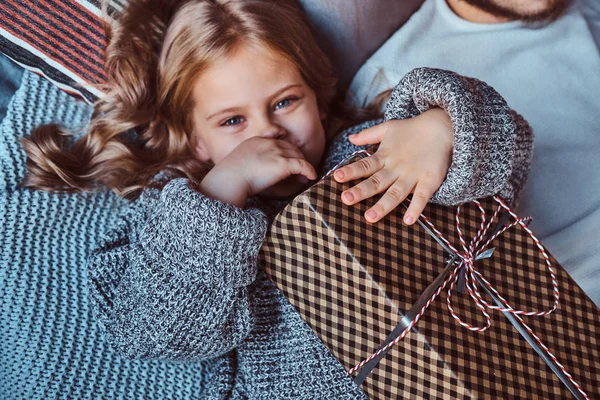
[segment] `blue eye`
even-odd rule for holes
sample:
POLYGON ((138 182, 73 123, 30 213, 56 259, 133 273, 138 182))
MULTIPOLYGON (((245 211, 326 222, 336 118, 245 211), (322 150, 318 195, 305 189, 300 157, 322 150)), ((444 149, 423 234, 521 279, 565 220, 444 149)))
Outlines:
POLYGON ((298 99, 294 97, 290 97, 283 100, 282 100, 275 105, 275 110, 289 106, 294 100, 296 100, 298 99))
POLYGON ((222 126, 234 126, 239 124, 240 122, 241 124, 241 118, 236 116, 237 117, 234 117, 230 118, 223 123, 222 126))

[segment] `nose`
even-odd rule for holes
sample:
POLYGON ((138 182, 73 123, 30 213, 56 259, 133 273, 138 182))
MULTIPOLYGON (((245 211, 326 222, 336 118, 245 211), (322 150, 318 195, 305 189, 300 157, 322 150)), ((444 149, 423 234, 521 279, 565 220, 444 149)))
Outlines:
POLYGON ((258 130, 258 134, 263 137, 278 139, 282 139, 286 136, 286 132, 285 128, 272 119, 270 118, 263 118, 259 124, 258 130))

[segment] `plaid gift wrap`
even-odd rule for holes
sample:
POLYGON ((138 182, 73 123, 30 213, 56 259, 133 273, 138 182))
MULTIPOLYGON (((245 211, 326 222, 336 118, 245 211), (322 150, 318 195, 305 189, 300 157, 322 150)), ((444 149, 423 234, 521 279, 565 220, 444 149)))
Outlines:
MULTIPOLYGON (((329 175, 298 196, 275 218, 259 256, 270 277, 338 360, 352 375, 371 399, 422 398, 525 398, 529 399, 600 398, 600 311, 556 261, 528 232, 526 225, 504 209, 499 198, 488 198, 474 204, 463 205, 457 217, 457 208, 428 204, 417 224, 408 227, 402 224, 403 211, 409 200, 376 224, 367 224, 363 215, 381 196, 377 196, 348 207, 339 200, 342 192, 358 182, 338 183, 329 175), (469 244, 479 234, 480 244, 497 235, 489 244, 468 256, 469 244), (369 362, 364 363, 387 343, 397 338, 404 331, 408 332, 403 338, 369 362), (487 308, 479 303, 485 302, 506 312, 487 308), (451 302, 446 298, 452 285, 451 302), (466 265, 470 263, 473 267, 470 274, 466 265), (482 223, 482 209, 487 219, 482 223)), ((360 152, 345 160, 340 166, 355 161, 366 154, 360 152)))

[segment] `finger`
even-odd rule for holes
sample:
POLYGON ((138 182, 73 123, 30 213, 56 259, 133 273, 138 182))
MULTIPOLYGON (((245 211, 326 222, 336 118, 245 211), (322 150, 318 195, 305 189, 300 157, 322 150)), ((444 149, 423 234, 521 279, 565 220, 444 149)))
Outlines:
POLYGON ((397 179, 375 205, 365 212, 365 217, 368 222, 374 223, 380 220, 397 207, 401 202, 405 200, 414 185, 412 182, 401 179, 397 179))
POLYGON ((351 188, 342 192, 341 197, 343 202, 348 205, 354 204, 384 191, 392 185, 395 179, 389 171, 382 170, 365 180, 351 188))
POLYGON ((312 164, 303 158, 288 158, 284 160, 286 160, 286 164, 288 171, 289 175, 293 175, 298 174, 303 175, 311 180, 317 179, 317 174, 312 164))
POLYGON ((285 140, 277 139, 266 139, 268 140, 272 140, 274 144, 274 149, 275 151, 284 152, 288 151, 295 152, 299 155, 303 154, 300 148, 294 144, 289 142, 285 140))
POLYGON ((284 149, 280 150, 281 157, 282 156, 288 158, 305 158, 305 157, 301 150, 297 149, 293 149, 289 148, 291 149, 284 149))
POLYGON ((403 222, 408 225, 412 225, 419 217, 433 194, 438 189, 433 187, 430 183, 419 182, 415 188, 410 204, 407 210, 404 215, 403 222))
POLYGON ((291 149, 298 149, 299 151, 299 147, 292 143, 288 141, 281 139, 275 139, 274 142, 282 148, 291 149))
POLYGON ((374 144, 379 143, 382 141, 386 131, 386 128, 384 124, 380 124, 364 130, 356 134, 349 135, 348 138, 354 145, 360 146, 368 144, 374 144))
POLYGON ((334 178, 339 182, 345 182, 357 179, 362 177, 371 176, 383 168, 384 165, 377 153, 368 157, 360 159, 360 160, 340 168, 334 172, 334 178))

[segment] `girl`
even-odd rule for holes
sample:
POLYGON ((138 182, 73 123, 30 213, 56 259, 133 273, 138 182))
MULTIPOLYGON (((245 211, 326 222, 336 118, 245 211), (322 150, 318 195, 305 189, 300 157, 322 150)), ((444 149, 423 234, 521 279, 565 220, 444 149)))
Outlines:
POLYGON ((286 203, 351 152, 367 144, 380 144, 374 155, 338 170, 334 178, 340 181, 368 178, 342 194, 341 200, 349 206, 374 195, 385 193, 364 218, 375 224, 412 192, 414 198, 403 220, 411 224, 429 200, 451 205, 500 192, 508 201, 515 198, 527 174, 533 136, 526 122, 506 105, 501 96, 483 82, 446 71, 423 68, 412 71, 395 87, 382 118, 362 123, 335 135, 344 123, 369 112, 349 114, 331 108, 337 84, 330 64, 316 43, 301 12, 291 1, 229 0, 145 1, 132 2, 111 31, 107 53, 108 95, 99 102, 87 133, 68 150, 63 150, 66 133, 53 126, 40 127, 24 142, 30 171, 23 186, 52 191, 89 191, 106 186, 132 201, 119 222, 98 244, 88 259, 90 300, 103 336, 122 357, 198 363, 199 398, 314 399, 365 398, 339 364, 260 269, 256 259, 271 219, 286 203))

